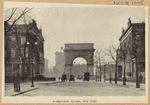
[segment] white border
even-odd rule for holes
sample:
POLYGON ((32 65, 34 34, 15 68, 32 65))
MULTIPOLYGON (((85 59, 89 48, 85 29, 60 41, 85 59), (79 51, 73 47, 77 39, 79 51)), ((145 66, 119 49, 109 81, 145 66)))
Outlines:
MULTIPOLYGON (((70 100, 68 101, 75 100, 80 100, 82 102, 84 100, 94 100, 98 101, 95 103, 148 103, 148 69, 148 7, 146 6, 142 6, 145 7, 146 15, 146 21, 145 19, 146 27, 146 36, 145 34, 146 43, 145 41, 146 47, 146 81, 146 86, 145 84, 146 92, 145 90, 146 96, 81 96, 83 97, 77 96, 47 96, 49 97, 43 96, 26 97, 22 97, 16 96, 18 97, 12 97, 4 96, 4 77, 4 62, 3 62, 2 79, 2 103, 54 103, 53 100, 70 100)), ((69 4, 51 3, 42 3, 24 2, 4 2, 4 7, 27 7, 33 7, 34 4, 34 7, 40 7, 44 8, 49 6, 56 7, 90 7, 101 7, 99 6, 104 7, 123 7, 121 6, 99 5, 91 5, 83 4, 85 5, 77 4, 69 4)), ((4 58, 4 51, 3 53, 3 60, 4 58)), ((130 7, 128 6, 122 6, 125 7, 130 7)), ((66 103, 70 103, 72 102, 68 102, 66 103)), ((136 7, 138 6, 133 6, 136 7)), ((3 48, 4 50, 4 45, 3 48)), ((4 39, 3 40, 4 42, 4 39)))

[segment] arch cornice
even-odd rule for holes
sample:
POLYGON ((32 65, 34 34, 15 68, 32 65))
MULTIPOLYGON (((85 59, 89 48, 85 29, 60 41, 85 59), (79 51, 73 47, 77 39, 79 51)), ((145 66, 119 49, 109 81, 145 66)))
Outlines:
POLYGON ((84 51, 82 52, 87 51, 94 52, 96 50, 94 49, 64 49, 64 52, 75 52, 84 51))

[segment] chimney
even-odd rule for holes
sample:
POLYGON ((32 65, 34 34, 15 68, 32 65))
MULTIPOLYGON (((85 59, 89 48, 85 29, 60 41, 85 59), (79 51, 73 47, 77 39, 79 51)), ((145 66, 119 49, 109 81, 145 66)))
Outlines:
POLYGON ((42 35, 42 26, 40 26, 40 31, 42 35))
POLYGON ((131 20, 129 16, 128 21, 128 26, 132 25, 131 24, 131 20))
POLYGON ((33 19, 32 20, 32 24, 35 26, 37 26, 37 22, 33 19))
POLYGON ((125 30, 124 29, 123 27, 122 29, 122 34, 123 34, 125 30))

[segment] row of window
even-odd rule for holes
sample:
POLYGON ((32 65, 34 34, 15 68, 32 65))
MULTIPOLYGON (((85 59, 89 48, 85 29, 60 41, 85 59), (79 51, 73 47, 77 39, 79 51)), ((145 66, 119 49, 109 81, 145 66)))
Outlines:
MULTIPOLYGON (((26 47, 26 51, 24 55, 24 48, 21 48, 21 55, 24 57, 25 54, 26 58, 28 58, 29 51, 28 47, 26 47)), ((11 58, 16 58, 17 54, 17 52, 16 48, 11 48, 11 58)), ((41 51, 40 56, 40 60, 44 59, 43 58, 43 53, 41 51)))
MULTIPOLYGON (((16 48, 11 48, 11 58, 16 58, 17 54, 16 48)), ((24 58, 24 50, 25 49, 21 48, 21 54, 24 58)), ((28 56, 28 48, 26 48, 26 53, 25 54, 27 58, 28 56)))
MULTIPOLYGON (((27 39, 23 36, 21 36, 20 39, 20 44, 23 45, 25 44, 26 40, 27 39)), ((16 42, 16 37, 15 36, 11 36, 11 40, 12 42, 16 42)))

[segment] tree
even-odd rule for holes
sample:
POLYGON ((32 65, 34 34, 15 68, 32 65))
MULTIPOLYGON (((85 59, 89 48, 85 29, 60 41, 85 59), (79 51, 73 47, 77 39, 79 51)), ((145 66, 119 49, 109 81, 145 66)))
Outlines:
POLYGON ((135 60, 135 65, 136 63, 135 67, 136 65, 136 88, 140 88, 139 78, 139 74, 140 70, 139 72, 140 69, 139 68, 140 64, 136 64, 139 62, 137 62, 138 58, 145 58, 145 27, 142 27, 144 28, 135 35, 133 43, 132 42, 133 50, 132 55, 135 60))
MULTIPOLYGON (((21 66, 23 73, 23 81, 24 79, 25 60, 26 50, 26 46, 24 46, 24 54, 21 53, 20 40, 20 36, 17 25, 16 25, 19 20, 22 20, 25 25, 27 20, 26 18, 26 14, 33 8, 29 8, 25 7, 27 8, 12 8, 11 10, 9 9, 5 9, 5 14, 4 29, 4 35, 5 43, 4 41, 5 47, 5 65, 7 60, 8 62, 12 60, 13 59, 15 58, 11 58, 9 57, 10 55, 9 50, 11 49, 9 49, 7 44, 9 41, 9 44, 13 44, 13 45, 17 51, 17 58, 21 60, 20 62, 22 62, 22 68, 21 66), (12 31, 15 36, 15 41, 11 41, 8 37, 12 33, 12 31)), ((20 85, 19 70, 17 70, 15 75, 16 75, 18 76, 14 78, 14 90, 16 91, 20 91, 20 85)), ((27 36, 28 31, 28 27, 25 28, 26 32, 26 34, 27 36)), ((25 37, 26 39, 26 35, 25 37)))
POLYGON ((96 69, 99 69, 100 73, 100 79, 99 77, 101 83, 101 64, 102 64, 104 60, 104 56, 105 56, 103 53, 102 49, 98 50, 96 50, 96 51, 95 55, 96 53, 95 58, 95 63, 94 61, 96 69))
MULTIPOLYGON (((26 7, 25 9, 21 10, 18 8, 12 8, 11 11, 10 15, 7 16, 7 13, 5 16, 6 20, 5 18, 4 28, 4 32, 6 36, 8 32, 11 31, 11 30, 16 23, 24 16, 26 16, 24 15, 32 9, 34 8, 28 8, 26 7)), ((7 10, 5 9, 5 11, 9 11, 7 10)))
POLYGON ((117 83, 117 57, 118 55, 117 48, 115 48, 112 44, 111 47, 110 45, 108 49, 107 49, 105 54, 109 56, 109 58, 110 56, 112 60, 115 61, 116 65, 115 63, 115 83, 117 83))
MULTIPOLYGON (((140 26, 140 29, 135 29, 134 31, 135 33, 131 41, 131 37, 128 42, 127 50, 129 54, 129 58, 130 60, 128 61, 133 61, 135 62, 135 66, 136 70, 135 69, 136 75, 136 88, 140 88, 139 77, 139 71, 140 73, 139 69, 140 70, 138 66, 141 66, 141 63, 138 63, 138 58, 145 58, 145 27, 144 24, 141 28, 140 26)), ((133 73, 131 73, 130 74, 133 78, 133 73)))

